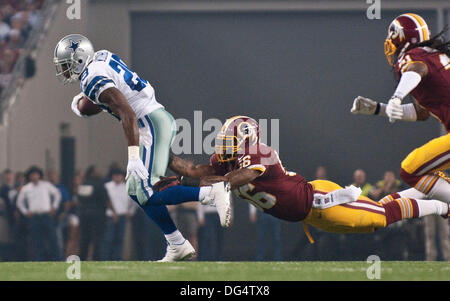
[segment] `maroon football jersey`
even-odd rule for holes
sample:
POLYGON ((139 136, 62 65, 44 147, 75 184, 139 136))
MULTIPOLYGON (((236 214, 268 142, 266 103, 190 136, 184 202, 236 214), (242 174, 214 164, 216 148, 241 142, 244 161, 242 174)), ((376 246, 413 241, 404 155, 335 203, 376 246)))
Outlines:
POLYGON ((260 171, 261 174, 255 179, 247 184, 233 190, 234 193, 269 214, 281 219, 294 222, 303 220, 308 214, 311 208, 313 197, 313 190, 311 185, 302 177, 293 172, 289 172, 283 167, 276 151, 262 143, 252 146, 247 149, 244 154, 238 154, 237 160, 229 162, 219 162, 214 154, 210 159, 210 164, 214 169, 217 175, 224 175, 231 171, 246 168, 260 171))
POLYGON ((447 55, 428 47, 417 47, 406 52, 404 56, 399 59, 395 66, 396 73, 399 78, 406 68, 410 63, 419 61, 425 63, 428 68, 428 73, 411 93, 418 103, 425 108, 446 127, 447 131, 450 131, 450 63, 447 55))

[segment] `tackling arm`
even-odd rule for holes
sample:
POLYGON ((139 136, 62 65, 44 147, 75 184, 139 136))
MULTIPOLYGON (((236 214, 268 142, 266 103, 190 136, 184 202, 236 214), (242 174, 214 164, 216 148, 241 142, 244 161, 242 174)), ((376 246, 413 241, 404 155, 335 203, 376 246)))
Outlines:
POLYGON ((185 160, 177 156, 170 152, 169 168, 176 173, 182 176, 190 177, 195 178, 200 178, 206 176, 210 176, 215 174, 214 169, 209 165, 204 164, 196 165, 193 162, 185 160))
POLYGON ((218 182, 225 181, 230 183, 232 189, 248 183, 256 178, 260 175, 260 171, 244 168, 230 172, 224 176, 215 175, 215 172, 212 166, 204 164, 196 165, 192 162, 183 159, 171 153, 170 157, 169 168, 176 173, 183 176, 195 178, 201 178, 200 186, 209 185, 218 182))
POLYGON ((261 172, 256 170, 244 168, 240 168, 242 169, 235 170, 225 175, 225 176, 230 184, 232 190, 238 187, 246 184, 252 181, 258 177, 259 175, 260 177, 261 172))

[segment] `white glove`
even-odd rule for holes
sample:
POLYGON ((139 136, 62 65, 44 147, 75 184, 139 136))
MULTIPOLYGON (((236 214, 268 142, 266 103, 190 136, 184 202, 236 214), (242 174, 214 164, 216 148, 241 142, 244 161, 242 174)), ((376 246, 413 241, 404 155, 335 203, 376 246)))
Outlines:
POLYGON ((393 123, 397 120, 401 120, 403 117, 403 109, 401 103, 401 99, 397 97, 392 97, 389 101, 386 107, 386 114, 389 118, 389 122, 393 123))
POLYGON ((79 101, 81 100, 84 95, 85 94, 81 93, 73 97, 73 100, 71 104, 71 108, 72 110, 77 116, 82 117, 89 117, 85 115, 84 115, 79 111, 78 106, 79 101))
POLYGON ((351 113, 356 114, 370 115, 374 115, 377 107, 377 102, 374 101, 368 98, 362 97, 363 96, 359 96, 354 99, 353 105, 351 109, 351 113))
POLYGON ((127 171, 126 180, 128 179, 130 175, 134 177, 136 181, 145 180, 147 180, 149 176, 148 170, 147 170, 139 156, 139 146, 129 146, 128 148, 129 158, 127 167, 127 171))

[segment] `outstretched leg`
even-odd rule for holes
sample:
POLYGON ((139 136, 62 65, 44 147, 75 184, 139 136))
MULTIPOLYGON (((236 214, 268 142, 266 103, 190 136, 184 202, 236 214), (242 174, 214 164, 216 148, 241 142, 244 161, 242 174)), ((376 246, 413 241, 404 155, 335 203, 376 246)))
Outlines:
POLYGON ((434 139, 410 153, 403 161, 401 165, 400 175, 404 181, 412 187, 421 192, 429 199, 435 199, 449 203, 450 203, 450 185, 449 180, 443 172, 450 167, 450 134, 448 134, 435 139, 434 139))
MULTIPOLYGON (((369 233, 404 219, 417 218, 428 215, 439 215, 447 217, 449 213, 449 204, 435 200, 419 200, 403 197, 398 194, 392 194, 377 202, 361 195, 357 201, 343 204, 324 209, 312 208, 310 213, 304 222, 327 232, 342 233, 369 233)), ((314 181, 309 183, 311 183, 315 193, 326 193, 342 188, 333 182, 325 181, 314 181)))
POLYGON ((386 222, 387 225, 391 224, 404 219, 419 218, 424 216, 433 215, 439 215, 444 217, 448 217, 450 205, 446 203, 436 200, 425 200, 402 197, 400 194, 397 193, 386 196, 378 202, 385 208, 386 222))

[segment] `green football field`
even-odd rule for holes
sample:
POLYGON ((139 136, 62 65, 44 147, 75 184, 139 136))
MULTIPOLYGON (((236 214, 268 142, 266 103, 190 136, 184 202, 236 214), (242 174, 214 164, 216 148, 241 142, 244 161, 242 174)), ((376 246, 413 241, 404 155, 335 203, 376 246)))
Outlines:
MULTIPOLYGON (((113 281, 117 280, 130 281, 260 281, 270 280, 275 281, 289 281, 328 280, 328 281, 343 280, 354 280, 359 281, 368 280, 367 271, 370 263, 353 261, 349 262, 190 262, 168 263, 125 261, 123 262, 81 262, 79 267, 82 280, 90 281, 94 280, 113 281)), ((390 262, 381 262, 381 280, 450 280, 450 262, 405 262, 394 261, 390 262)), ((12 262, 8 263, 0 263, 0 281, 11 280, 69 280, 66 275, 70 264, 63 262, 12 262)), ((76 270, 72 266, 72 271, 76 270)))

